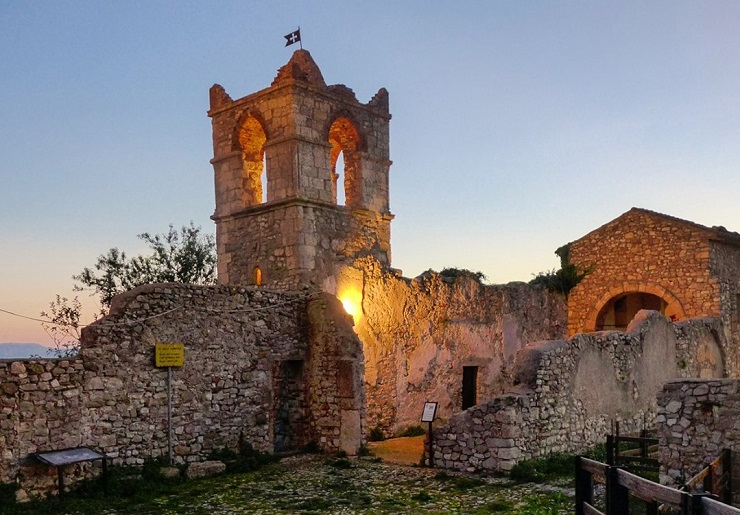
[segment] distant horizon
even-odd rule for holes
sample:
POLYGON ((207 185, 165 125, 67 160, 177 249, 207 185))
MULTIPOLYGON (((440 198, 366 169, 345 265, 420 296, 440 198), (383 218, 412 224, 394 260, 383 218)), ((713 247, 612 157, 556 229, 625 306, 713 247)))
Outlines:
POLYGON ((0 342, 0 345, 37 345, 48 348, 54 348, 53 346, 36 341, 22 342, 13 341, 11 342, 0 342))
POLYGON ((57 349, 38 343, 4 342, 0 342, 0 360, 25 360, 37 356, 44 359, 57 357, 54 353, 57 349))

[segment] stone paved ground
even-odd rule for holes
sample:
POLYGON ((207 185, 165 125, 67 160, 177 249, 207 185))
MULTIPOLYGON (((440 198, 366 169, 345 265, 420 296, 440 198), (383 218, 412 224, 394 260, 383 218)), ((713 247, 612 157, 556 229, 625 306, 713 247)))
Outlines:
POLYGON ((134 513, 190 514, 206 514, 210 515, 243 513, 264 514, 322 513, 343 514, 413 514, 422 512, 432 514, 455 513, 479 514, 486 513, 512 513, 534 515, 568 514, 573 512, 573 490, 569 486, 520 484, 501 478, 451 477, 432 469, 402 466, 380 462, 372 458, 328 458, 324 456, 301 455, 284 459, 254 473, 215 477, 195 482, 180 495, 157 498, 155 510, 133 507, 134 513))

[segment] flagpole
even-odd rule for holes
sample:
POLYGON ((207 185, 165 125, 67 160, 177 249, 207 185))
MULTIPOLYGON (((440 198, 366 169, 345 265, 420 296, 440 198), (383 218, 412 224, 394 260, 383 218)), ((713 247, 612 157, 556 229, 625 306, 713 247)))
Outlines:
MULTIPOLYGON (((302 38, 300 38, 299 41, 300 48, 302 51, 302 38)), ((300 36, 300 26, 298 26, 298 32, 300 36)))

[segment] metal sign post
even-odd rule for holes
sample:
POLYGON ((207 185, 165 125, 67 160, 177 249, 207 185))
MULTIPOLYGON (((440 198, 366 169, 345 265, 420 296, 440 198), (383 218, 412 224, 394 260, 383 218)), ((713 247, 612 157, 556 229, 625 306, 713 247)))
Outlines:
POLYGON ((156 367, 167 367, 167 432, 168 464, 173 465, 173 439, 172 416, 173 409, 172 400, 172 366, 182 367, 184 364, 184 343, 159 343, 155 345, 155 363, 156 367))
POLYGON ((424 407, 421 419, 422 422, 428 422, 428 435, 429 459, 429 465, 432 469, 434 466, 434 458, 433 437, 432 424, 435 417, 438 403, 436 402, 432 402, 426 401, 424 407))
POLYGON ((173 462, 172 426, 172 367, 168 366, 167 369, 167 411, 168 431, 167 435, 168 443, 168 465, 172 466, 173 462))

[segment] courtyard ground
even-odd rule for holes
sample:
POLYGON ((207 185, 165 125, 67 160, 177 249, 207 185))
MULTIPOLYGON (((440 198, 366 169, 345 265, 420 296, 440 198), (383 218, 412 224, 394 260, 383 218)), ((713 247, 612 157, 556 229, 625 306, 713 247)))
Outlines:
POLYGON ((296 455, 268 465, 254 472, 217 476, 200 480, 178 482, 164 491, 146 492, 146 487, 133 487, 107 495, 101 494, 80 498, 68 497, 62 504, 57 500, 25 505, 0 507, 0 513, 131 514, 192 514, 197 515, 248 514, 408 514, 425 513, 432 514, 463 513, 468 514, 505 513, 527 515, 551 515, 573 513, 573 489, 569 478, 547 484, 517 483, 505 478, 454 476, 431 469, 386 463, 374 457, 350 458, 315 455, 296 455))

